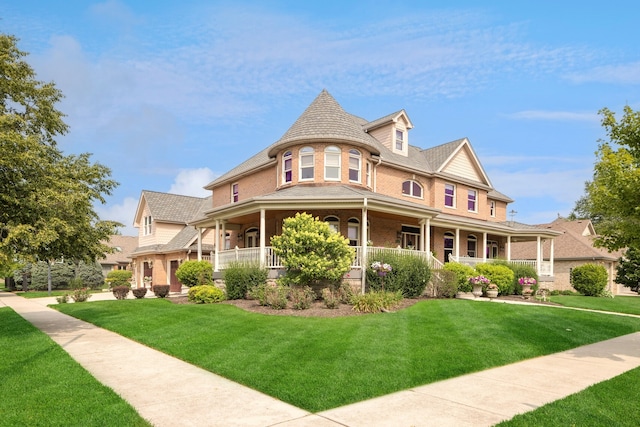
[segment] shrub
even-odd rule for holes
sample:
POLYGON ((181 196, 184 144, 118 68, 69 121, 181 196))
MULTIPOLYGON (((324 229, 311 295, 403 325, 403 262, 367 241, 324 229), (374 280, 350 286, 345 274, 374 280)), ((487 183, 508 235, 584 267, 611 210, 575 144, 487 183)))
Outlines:
POLYGON ((189 287, 201 285, 213 285, 213 267, 211 263, 207 261, 202 260, 200 261, 186 261, 182 263, 176 271, 176 276, 181 283, 186 286, 189 287))
MULTIPOLYGON (((538 275, 535 268, 531 266, 527 265, 518 264, 512 263, 507 263, 508 267, 514 272, 514 278, 512 284, 512 293, 520 295, 522 294, 522 287, 517 280, 522 277, 529 277, 534 278, 538 283, 538 275)), ((532 286, 532 290, 535 294, 539 286, 536 282, 536 285, 532 286)))
POLYGON ((73 290, 71 294, 71 298, 76 302, 84 302, 92 296, 87 288, 78 288, 73 290))
POLYGON ((129 287, 131 286, 130 281, 132 276, 132 272, 128 270, 112 270, 107 274, 106 279, 107 284, 111 288, 123 286, 129 287))
MULTIPOLYGON (((32 290, 44 290, 48 289, 48 280, 49 266, 47 262, 43 261, 35 263, 30 263, 21 269, 14 272, 14 279, 19 286, 22 286, 23 278, 23 273, 26 273, 27 279, 27 289, 32 290)), ((74 269, 74 265, 70 263, 60 263, 54 262, 51 266, 51 283, 52 289, 69 288, 69 283, 75 276, 74 269)))
POLYGON ((151 288, 157 298, 165 298, 169 293, 170 289, 170 285, 166 284, 161 284, 163 285, 155 285, 151 288))
POLYGON ((355 295, 352 300, 353 310, 365 313, 371 313, 390 310, 399 304, 404 299, 401 291, 392 292, 390 291, 372 291, 361 295, 355 295))
POLYGON ((132 292, 134 296, 136 299, 140 299, 144 298, 148 290, 148 289, 144 287, 142 288, 138 288, 132 289, 132 292))
POLYGON ((82 283, 82 285, 91 289, 100 289, 104 286, 105 282, 105 278, 103 275, 102 268, 98 262, 92 263, 87 263, 80 261, 77 266, 75 272, 76 276, 82 283))
POLYGON ((337 291, 333 290, 330 288, 323 288, 322 291, 322 298, 326 307, 330 309, 336 309, 340 306, 341 300, 339 295, 337 291))
POLYGON ((449 262, 444 265, 444 270, 454 272, 456 276, 457 291, 464 292, 472 292, 472 286, 468 279, 475 275, 475 270, 470 266, 455 262, 449 262))
POLYGON ((415 298, 422 295, 431 277, 431 271, 427 260, 420 257, 395 253, 397 252, 389 250, 377 252, 374 256, 369 258, 374 261, 367 266, 366 275, 366 280, 370 289, 377 290, 385 289, 391 291, 401 291, 404 296, 410 298, 415 298), (378 273, 371 265, 376 261, 391 265, 392 269, 382 278, 378 273))
POLYGON ((257 285, 251 288, 248 293, 249 297, 255 299, 263 306, 268 306, 277 309, 282 309, 286 308, 288 300, 287 298, 289 293, 289 287, 271 282, 257 285))
POLYGON ((60 296, 56 297, 56 300, 59 304, 68 303, 69 298, 69 294, 67 293, 64 294, 60 296))
POLYGON ((589 296, 596 296, 600 295, 606 286, 608 281, 608 275, 604 266, 592 264, 586 264, 574 268, 571 272, 571 282, 574 289, 584 295, 589 296))
POLYGON ((437 298, 454 298, 458 290, 458 286, 457 277, 455 272, 443 269, 432 270, 430 285, 430 295, 437 298))
POLYGON ((188 300, 196 303, 201 304, 217 303, 225 299, 225 295, 223 291, 215 286, 211 285, 199 285, 190 288, 188 292, 188 300))
POLYGON ((290 289, 289 298, 292 303, 292 307, 297 310, 309 309, 314 301, 316 300, 317 296, 313 290, 308 286, 301 287, 295 286, 290 289))
POLYGON ((488 278, 490 283, 497 284, 499 293, 503 295, 509 295, 513 293, 514 273, 512 269, 505 265, 490 263, 482 263, 475 266, 475 268, 478 273, 488 278))
POLYGON ((223 277, 225 284, 227 296, 228 299, 243 299, 247 297, 248 290, 257 285, 266 283, 268 271, 260 266, 256 263, 233 262, 223 271, 223 277))
POLYGON ((130 287, 121 285, 122 286, 118 286, 112 287, 112 291, 117 300, 125 300, 130 290, 130 287))

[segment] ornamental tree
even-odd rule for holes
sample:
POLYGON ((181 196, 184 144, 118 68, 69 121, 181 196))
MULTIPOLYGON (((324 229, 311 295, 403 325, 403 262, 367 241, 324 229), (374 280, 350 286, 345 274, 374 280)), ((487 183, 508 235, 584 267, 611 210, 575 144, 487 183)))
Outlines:
POLYGON ((602 124, 606 129, 609 141, 601 141, 596 156, 597 157, 592 180, 586 183, 584 196, 578 200, 572 214, 573 218, 589 218, 597 227, 599 236, 593 241, 596 245, 612 250, 630 247, 640 247, 640 114, 626 105, 622 119, 618 122, 614 113, 605 108, 601 110, 602 124))
POLYGON ((633 291, 640 293, 640 251, 636 248, 628 248, 623 257, 620 258, 617 268, 615 282, 629 288, 633 291))
POLYGON ((0 263, 5 265, 16 260, 24 262, 78 259, 93 261, 112 250, 105 244, 120 224, 110 221, 100 221, 94 209, 94 202, 105 203, 105 195, 109 195, 118 184, 110 178, 110 169, 97 163, 91 163, 89 154, 65 155, 57 148, 56 138, 67 133, 68 128, 63 119, 63 114, 54 106, 64 97, 54 84, 38 81, 32 68, 22 59, 27 55, 16 47, 17 38, 0 33, 0 153, 0 263))
POLYGON ((285 218, 283 227, 282 234, 271 238, 271 244, 275 253, 280 257, 286 269, 286 273, 282 281, 286 284, 301 285, 318 284, 323 281, 338 282, 349 271, 355 255, 354 249, 349 246, 349 240, 329 227, 329 224, 318 219, 307 213, 296 213, 295 217, 285 218))

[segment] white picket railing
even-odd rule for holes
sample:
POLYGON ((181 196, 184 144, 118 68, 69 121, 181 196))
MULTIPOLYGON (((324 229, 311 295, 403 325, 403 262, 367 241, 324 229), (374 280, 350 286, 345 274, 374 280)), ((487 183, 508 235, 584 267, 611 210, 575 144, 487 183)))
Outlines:
MULTIPOLYGON (((541 261, 540 265, 540 269, 537 268, 537 260, 510 260, 509 262, 513 264, 530 266, 535 269, 540 275, 551 276, 553 275, 552 267, 552 263, 549 261, 541 261)), ((487 259, 464 256, 457 257, 453 255, 449 255, 449 260, 474 267, 478 264, 483 263, 490 263, 498 261, 497 259, 487 259)))

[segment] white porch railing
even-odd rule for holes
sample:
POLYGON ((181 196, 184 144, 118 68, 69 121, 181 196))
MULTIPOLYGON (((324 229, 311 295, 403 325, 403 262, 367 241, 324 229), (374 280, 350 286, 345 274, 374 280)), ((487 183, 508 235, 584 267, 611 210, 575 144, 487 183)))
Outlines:
MULTIPOLYGON (((255 247, 253 248, 238 248, 222 251, 218 253, 219 270, 223 270, 232 262, 260 263, 260 248, 255 247)), ((367 247, 367 258, 373 260, 383 252, 409 256, 417 256, 428 260, 429 264, 432 269, 442 268, 443 264, 439 261, 430 253, 420 251, 394 248, 371 247, 367 247)), ((268 246, 265 249, 265 257, 264 264, 266 268, 271 269, 283 268, 283 265, 280 259, 274 252, 272 247, 268 246)), ((355 256, 352 264, 352 268, 357 269, 363 266, 361 246, 355 246, 355 256)), ((203 256, 202 259, 213 262, 210 256, 203 256)))
MULTIPOLYGON (((553 276, 552 263, 549 261, 541 261, 539 270, 537 267, 537 260, 511 260, 508 262, 515 264, 522 265, 526 265, 536 269, 539 275, 549 276, 553 276)), ((450 255, 449 256, 450 261, 458 262, 462 264, 468 265, 474 268, 477 264, 484 263, 490 263, 498 261, 497 259, 487 259, 464 256, 456 257, 458 256, 450 255)))

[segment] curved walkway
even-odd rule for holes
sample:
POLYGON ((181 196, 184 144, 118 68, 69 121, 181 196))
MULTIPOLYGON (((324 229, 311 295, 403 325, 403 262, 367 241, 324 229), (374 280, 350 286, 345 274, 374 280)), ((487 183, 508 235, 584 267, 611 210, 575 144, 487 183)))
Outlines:
MULTIPOLYGON (((97 379, 112 389, 136 408, 140 415, 156 426, 284 426, 288 427, 391 426, 490 426, 524 412, 529 411, 640 366, 640 332, 562 352, 402 391, 389 395, 313 414, 249 388, 245 387, 116 334, 63 314, 44 305, 47 299, 29 300, 7 292, 0 292, 0 307, 6 305, 47 334, 97 379), (113 360, 145 360, 144 365, 124 364, 114 371, 113 360), (489 400, 495 403, 489 407, 484 402, 489 400), (166 397, 160 401, 158 395, 166 397)), ((109 299, 107 295, 96 294, 95 299, 109 299)))

